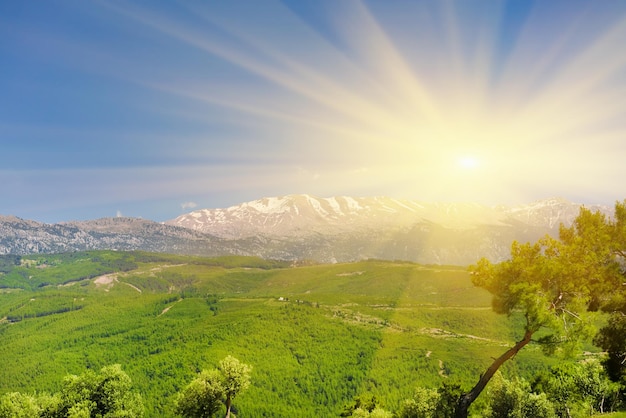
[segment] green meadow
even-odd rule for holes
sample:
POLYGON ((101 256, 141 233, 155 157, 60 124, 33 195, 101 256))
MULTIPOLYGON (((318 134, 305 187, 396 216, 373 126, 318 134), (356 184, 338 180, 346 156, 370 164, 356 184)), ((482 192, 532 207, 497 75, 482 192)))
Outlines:
MULTIPOLYGON (((98 251, 51 255, 3 256, 0 261, 0 355, 3 369, 0 380, 0 394, 13 391, 32 393, 59 391, 63 376, 119 363, 142 396, 148 417, 174 416, 174 397, 201 369, 212 368, 228 354, 252 366, 251 387, 234 401, 237 417, 306 417, 337 416, 355 396, 372 393, 386 410, 397 411, 402 401, 412 396, 417 386, 436 388, 445 380, 470 387, 493 359, 520 338, 519 318, 493 314, 490 294, 473 286, 465 268, 449 266, 425 266, 404 262, 366 261, 347 264, 292 266, 287 263, 242 257, 204 258, 133 252, 98 251)), ((505 377, 530 377, 558 361, 547 357, 531 344, 502 368, 505 377)))

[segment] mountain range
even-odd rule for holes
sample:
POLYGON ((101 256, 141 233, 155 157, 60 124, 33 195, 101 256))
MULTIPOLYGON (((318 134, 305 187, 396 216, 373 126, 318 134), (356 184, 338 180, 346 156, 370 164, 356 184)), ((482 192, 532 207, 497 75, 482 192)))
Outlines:
MULTIPOLYGON (((343 197, 320 198, 308 195, 289 195, 261 199, 226 208, 196 210, 162 223, 136 218, 116 217, 87 221, 47 224, 10 216, 0 216, 0 254, 49 253, 97 249, 135 250, 212 256, 223 255, 254 255, 266 258, 320 262, 345 262, 371 258, 412 261, 427 264, 445 264, 468 265, 483 256, 495 262, 508 258, 511 241, 534 241, 545 234, 556 235, 560 224, 570 225, 579 212, 580 205, 560 198, 537 201, 526 205, 490 207, 471 203, 433 203, 378 197, 361 198, 343 197)), ((612 215, 612 209, 595 204, 586 208, 612 215)))

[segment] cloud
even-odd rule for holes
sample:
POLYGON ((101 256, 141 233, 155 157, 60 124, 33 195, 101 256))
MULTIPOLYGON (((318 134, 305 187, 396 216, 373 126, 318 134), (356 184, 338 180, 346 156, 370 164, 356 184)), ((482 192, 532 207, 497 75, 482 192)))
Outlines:
POLYGON ((186 201, 188 202, 184 202, 181 204, 181 208, 184 210, 188 209, 192 209, 196 207, 197 207, 197 203, 190 201, 186 201))

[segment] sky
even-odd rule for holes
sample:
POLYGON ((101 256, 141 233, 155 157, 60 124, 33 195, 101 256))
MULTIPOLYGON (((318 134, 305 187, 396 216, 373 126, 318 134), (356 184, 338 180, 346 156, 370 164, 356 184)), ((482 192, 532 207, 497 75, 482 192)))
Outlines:
POLYGON ((486 205, 521 204, 557 196, 578 203, 611 205, 626 198, 626 1, 434 0, 360 1, 348 0, 162 1, 53 0, 40 2, 0 1, 0 213, 49 223, 128 215, 162 222, 198 208, 222 208, 265 197, 305 193, 321 197, 344 196, 383 196, 432 202, 474 202, 486 205))

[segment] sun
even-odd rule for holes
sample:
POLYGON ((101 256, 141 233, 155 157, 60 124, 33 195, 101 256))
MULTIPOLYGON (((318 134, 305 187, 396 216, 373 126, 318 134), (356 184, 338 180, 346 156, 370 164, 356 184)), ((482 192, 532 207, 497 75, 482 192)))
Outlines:
POLYGON ((457 163, 459 167, 465 170, 473 170, 478 168, 480 164, 479 160, 475 157, 470 155, 466 155, 462 156, 457 159, 457 163))

